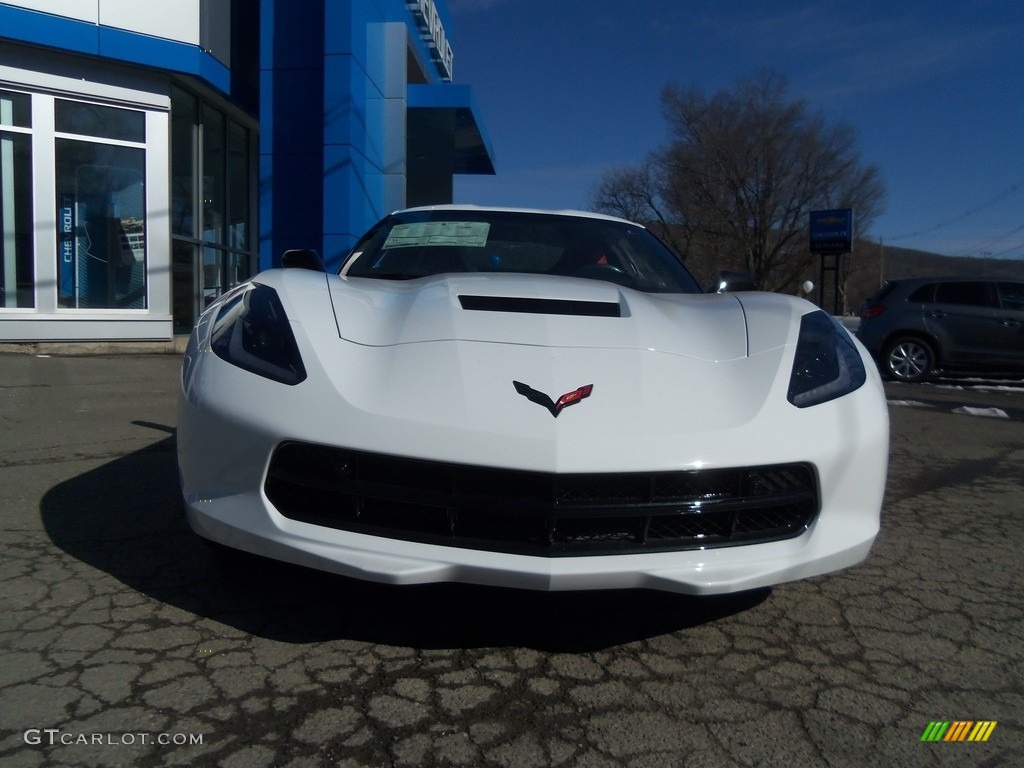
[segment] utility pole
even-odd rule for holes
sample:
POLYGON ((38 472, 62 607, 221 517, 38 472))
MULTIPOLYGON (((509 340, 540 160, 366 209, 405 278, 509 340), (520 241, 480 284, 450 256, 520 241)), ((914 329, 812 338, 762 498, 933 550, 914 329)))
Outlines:
POLYGON ((880 235, 879 240, 879 288, 884 284, 884 248, 883 239, 880 235))

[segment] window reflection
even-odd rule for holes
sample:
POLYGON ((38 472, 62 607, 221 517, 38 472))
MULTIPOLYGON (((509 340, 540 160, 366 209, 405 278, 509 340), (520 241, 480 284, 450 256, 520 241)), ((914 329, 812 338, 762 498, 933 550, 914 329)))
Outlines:
POLYGON ((215 110, 206 107, 203 111, 203 174, 202 197, 203 223, 203 240, 208 243, 224 244, 225 194, 225 149, 224 116, 215 110))
POLYGON ((196 98, 175 87, 172 91, 171 133, 171 225, 173 234, 188 237, 195 237, 196 183, 198 104, 196 98))
MULTIPOLYGON (((34 307, 34 263, 32 239, 32 217, 31 138, 30 134, 0 131, 0 308, 34 307)), ((26 94, 0 91, 0 126, 28 127, 30 123, 30 97, 26 94)))
POLYGON ((140 148, 123 147, 59 138, 56 143, 58 245, 58 300, 61 307, 90 308, 141 309, 146 307, 145 212, 144 177, 145 151, 140 148))
POLYGON ((226 281, 225 290, 229 290, 248 279, 250 275, 249 259, 248 254, 233 252, 228 252, 226 259, 226 281))
POLYGON ((196 246, 177 239, 172 242, 172 307, 175 333, 189 333, 196 320, 195 307, 198 281, 195 272, 196 246))
POLYGON ((174 242, 174 321, 176 330, 189 328, 195 315, 228 289, 251 277, 254 262, 251 212, 254 200, 255 175, 253 169, 255 133, 223 112, 179 87, 174 87, 171 96, 172 233, 174 242))
POLYGON ((228 162, 227 173, 228 195, 228 246, 244 251, 248 246, 249 180, 250 171, 248 133, 243 127, 233 121, 228 124, 228 162))
POLYGON ((31 127, 31 99, 30 94, 0 90, 0 126, 20 127, 27 128, 31 127))
POLYGON ((58 132, 85 135, 111 139, 141 143, 145 142, 145 116, 143 112, 80 102, 57 99, 55 103, 55 127, 58 132))

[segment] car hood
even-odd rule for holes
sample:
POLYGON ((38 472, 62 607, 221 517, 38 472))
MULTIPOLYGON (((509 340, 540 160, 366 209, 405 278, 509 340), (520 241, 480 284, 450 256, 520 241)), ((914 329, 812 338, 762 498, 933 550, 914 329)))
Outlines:
POLYGON ((340 337, 355 344, 377 347, 444 341, 470 341, 564 348, 642 349, 712 361, 732 360, 749 355, 749 343, 743 304, 733 295, 645 294, 602 281, 530 275, 445 275, 406 281, 328 276, 328 284, 340 337))
MULTIPOLYGON (((310 442, 350 445, 367 451, 453 462, 561 472, 638 471, 685 466, 741 465, 765 462, 765 440, 772 444, 771 461, 805 460, 807 451, 791 440, 789 453, 778 449, 777 436, 830 410, 828 405, 802 412, 785 401, 801 316, 816 308, 798 297, 759 292, 697 295, 651 295, 593 280, 539 276, 448 275, 404 281, 341 277, 297 269, 262 272, 255 280, 277 290, 310 376, 296 388, 303 396, 278 402, 310 442), (554 416, 545 399, 557 404, 568 397, 567 415, 554 416)), ((277 392, 282 386, 256 378, 251 384, 277 392)))

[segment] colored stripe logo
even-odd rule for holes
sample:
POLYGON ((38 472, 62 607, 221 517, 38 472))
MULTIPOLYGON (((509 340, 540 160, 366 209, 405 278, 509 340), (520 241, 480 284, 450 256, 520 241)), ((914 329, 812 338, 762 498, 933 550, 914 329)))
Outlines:
POLYGON ((920 739, 923 742, 983 742, 988 740, 997 725, 997 721, 931 721, 925 729, 920 739))

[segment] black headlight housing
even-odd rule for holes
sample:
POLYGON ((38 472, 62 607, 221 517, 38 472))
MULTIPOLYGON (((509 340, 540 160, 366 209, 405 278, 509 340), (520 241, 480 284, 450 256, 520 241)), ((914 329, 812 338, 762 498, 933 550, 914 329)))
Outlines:
POLYGON ((836 399, 854 391, 866 382, 866 370, 855 344, 847 332, 835 319, 825 312, 818 310, 802 317, 794 362, 787 397, 789 402, 799 408, 806 408, 836 399))
POLYGON ((253 282, 249 287, 230 298, 218 312, 211 334, 211 349, 218 357, 242 369, 287 385, 295 385, 306 379, 306 373, 296 341, 283 307, 275 289, 253 282))

